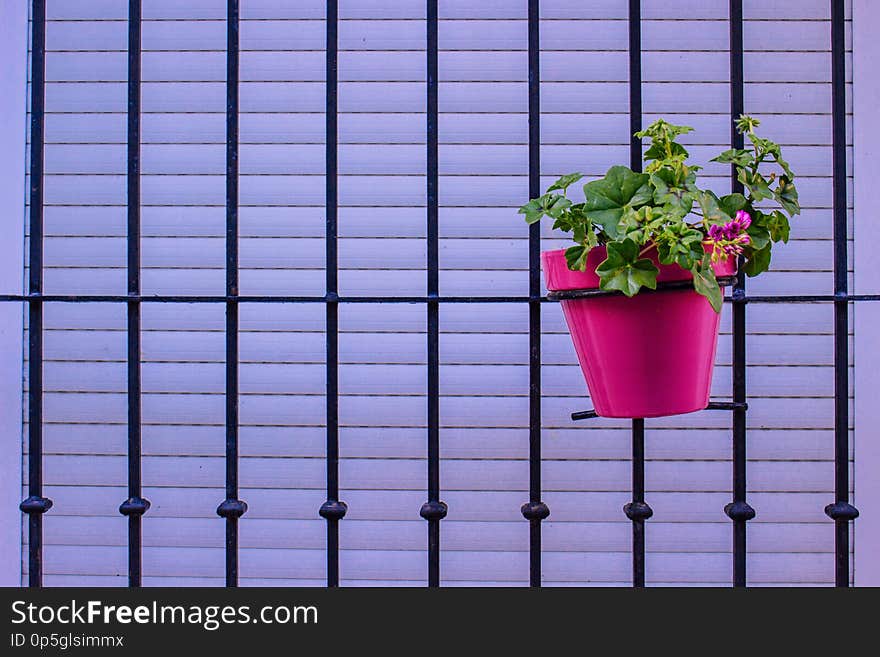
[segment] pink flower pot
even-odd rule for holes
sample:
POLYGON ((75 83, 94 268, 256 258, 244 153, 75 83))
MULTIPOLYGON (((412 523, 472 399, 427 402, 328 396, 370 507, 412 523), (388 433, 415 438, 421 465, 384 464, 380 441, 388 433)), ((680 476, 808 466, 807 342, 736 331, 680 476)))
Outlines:
MULTIPOLYGON (((615 418, 649 418, 687 413, 707 408, 720 319, 707 300, 689 287, 640 293, 632 298, 619 294, 563 300, 561 305, 596 412, 599 416, 615 418)), ((594 270, 606 258, 605 247, 597 247, 590 252, 585 273, 569 270, 562 250, 542 252, 543 270, 548 291, 598 289, 600 281, 594 270)), ((645 255, 659 267, 658 283, 689 280, 692 274, 674 265, 659 265, 655 251, 645 255)), ((735 275, 735 260, 730 258, 713 266, 717 277, 735 275)))

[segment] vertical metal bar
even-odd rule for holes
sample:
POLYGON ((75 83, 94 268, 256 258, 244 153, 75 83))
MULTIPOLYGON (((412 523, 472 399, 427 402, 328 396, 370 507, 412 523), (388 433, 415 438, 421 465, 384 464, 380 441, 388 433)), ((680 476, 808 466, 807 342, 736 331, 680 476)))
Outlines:
POLYGON ((338 439, 338 283, 337 226, 338 204, 337 181, 337 154, 338 132, 337 126, 338 48, 338 0, 327 0, 326 15, 326 37, 325 178, 326 184, 325 195, 326 217, 325 241, 326 257, 326 325, 326 474, 327 496, 318 513, 327 520, 327 587, 339 586, 339 521, 345 516, 347 505, 339 500, 338 467, 339 454, 338 439))
POLYGON ((826 506, 825 513, 835 521, 835 582, 838 587, 850 586, 849 549, 849 522, 859 516, 858 510, 849 503, 849 428, 848 355, 847 206, 846 131, 845 0, 831 0, 832 111, 834 283, 834 416, 835 502, 826 506))
POLYGON ((641 11, 640 0, 629 0, 628 31, 629 40, 628 44, 629 60, 629 103, 630 125, 630 166, 632 170, 640 172, 642 168, 642 146, 641 139, 634 134, 642 129, 642 77, 641 54, 641 11))
POLYGON ((142 516, 150 508, 150 502, 142 497, 141 454, 141 357, 140 334, 141 321, 140 290, 140 121, 141 45, 141 0, 129 0, 128 30, 127 187, 127 288, 130 298, 127 303, 128 433, 128 498, 119 506, 119 512, 128 518, 129 587, 140 587, 142 578, 142 516))
POLYGON ((645 501, 645 459, 644 442, 645 430, 644 419, 633 419, 632 424, 632 489, 633 497, 631 502, 625 505, 624 510, 626 515, 632 522, 632 556, 633 586, 637 588, 645 587, 645 521, 653 516, 653 510, 645 501))
POLYGON ((238 499, 238 427, 239 419, 238 396, 238 273, 238 117, 239 95, 238 87, 239 75, 239 0, 227 0, 227 51, 226 112, 227 116, 226 183, 226 430, 226 498, 218 507, 217 514, 226 519, 226 587, 238 586, 238 520, 247 510, 247 504, 238 499))
POLYGON ((447 515, 447 505, 440 500, 439 455, 439 240, 438 225, 439 221, 438 116, 438 0, 427 0, 427 48, 426 52, 427 66, 426 128, 427 144, 427 328, 427 483, 428 501, 420 508, 420 515, 428 521, 428 587, 438 587, 440 582, 440 520, 447 515))
MULTIPOLYGON (((624 506, 624 512, 632 522, 633 542, 632 553, 633 587, 645 587, 645 521, 653 515, 652 509, 644 500, 644 427, 644 419, 632 419, 632 501, 624 506)), ((642 84, 641 61, 641 11, 640 0, 629 0, 628 22, 630 144, 630 166, 633 171, 642 171, 642 140, 634 135, 642 128, 642 84)))
POLYGON ((42 327, 43 311, 42 298, 43 242, 44 101, 45 95, 45 0, 34 0, 32 15, 31 62, 30 213, 29 240, 29 294, 35 296, 29 300, 28 391, 29 452, 28 465, 28 496, 20 505, 20 510, 28 515, 29 587, 42 587, 42 515, 52 507, 52 501, 42 496, 42 327))
MULTIPOLYGON (((529 469, 529 502, 520 507, 522 514, 530 522, 530 587, 541 587, 541 521, 549 516, 549 508, 541 500, 541 337, 540 227, 537 223, 529 226, 529 469)), ((529 198, 537 198, 540 194, 540 46, 539 38, 540 26, 540 13, 539 0, 529 0, 528 7, 528 114, 529 136, 529 198)))
MULTIPOLYGON (((755 512, 747 502, 746 457, 746 313, 745 274, 741 271, 742 259, 740 259, 740 270, 732 294, 733 305, 732 309, 733 395, 734 408, 732 418, 733 501, 725 506, 725 512, 733 522, 733 586, 746 587, 746 522, 755 517, 755 512)), ((731 139, 732 148, 743 148, 743 136, 736 130, 735 121, 744 111, 743 36, 743 23, 742 0, 729 0, 730 97, 731 139)), ((735 170, 732 166, 731 182, 733 192, 742 193, 743 185, 737 180, 735 170)))

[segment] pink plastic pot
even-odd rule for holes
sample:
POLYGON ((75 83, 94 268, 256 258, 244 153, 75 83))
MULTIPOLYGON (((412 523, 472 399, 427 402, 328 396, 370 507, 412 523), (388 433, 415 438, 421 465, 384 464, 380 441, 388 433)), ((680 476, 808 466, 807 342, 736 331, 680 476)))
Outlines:
MULTIPOLYGON (((596 412, 599 416, 617 418, 646 418, 682 414, 704 409, 708 406, 720 318, 706 299, 689 287, 663 290, 642 292, 631 298, 619 294, 563 300, 561 305, 596 412)), ((597 289, 600 281, 594 270, 607 257, 603 246, 590 251, 585 272, 569 271, 562 249, 542 253, 543 270, 548 291, 597 289)), ((692 279, 691 273, 674 265, 659 265, 655 252, 646 254, 659 267, 658 284, 692 279)), ((730 258, 713 266, 717 277, 735 275, 735 260, 730 258)))

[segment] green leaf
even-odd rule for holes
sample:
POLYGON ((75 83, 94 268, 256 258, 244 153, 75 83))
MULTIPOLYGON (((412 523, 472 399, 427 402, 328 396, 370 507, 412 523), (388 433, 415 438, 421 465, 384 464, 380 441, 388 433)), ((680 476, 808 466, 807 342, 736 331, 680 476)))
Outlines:
POLYGON ((782 212, 775 210, 770 216, 768 223, 769 234, 773 242, 777 242, 781 241, 787 243, 789 239, 790 231, 790 224, 788 219, 782 212))
POLYGON ((586 260, 589 253, 589 249, 581 245, 576 245, 566 249, 565 254, 567 264, 569 269, 575 271, 584 271, 586 267, 586 260))
POLYGON ((535 223, 541 219, 544 214, 544 208, 541 198, 531 200, 525 205, 519 208, 518 214, 524 214, 526 223, 531 224, 535 223))
POLYGON ((722 308, 723 298, 722 293, 711 265, 711 260, 709 256, 705 255, 702 260, 695 263, 691 269, 695 291, 706 298, 716 313, 720 313, 722 308))
POLYGON ((562 190, 563 192, 572 184, 582 179, 584 175, 578 172, 568 174, 561 177, 550 186, 547 190, 548 193, 557 190, 562 190))
POLYGON ((680 144, 674 142, 668 143, 669 152, 667 152, 667 144, 661 141, 655 141, 646 151, 643 157, 645 161, 656 160, 662 160, 671 157, 679 156, 686 159, 690 153, 680 144))
POLYGON ((571 232, 574 228, 571 222, 570 214, 564 214, 556 219, 553 224, 552 227, 553 230, 559 230, 563 232, 571 232))
POLYGON ((572 206, 572 202, 564 196, 560 195, 549 195, 549 199, 544 210, 545 214, 555 219, 557 219, 562 216, 564 211, 572 206))
POLYGON ((694 265, 695 257, 699 258, 700 253, 693 249, 688 245, 675 242, 661 242, 658 246, 658 258, 661 263, 667 265, 675 264, 684 269, 689 269, 694 265))
POLYGON ((675 264, 688 271, 703 258, 704 252, 702 244, 704 236, 702 232, 685 224, 681 223, 668 226, 658 239, 658 259, 663 264, 675 264))
POLYGON ((629 208, 625 210, 618 224, 619 238, 627 237, 639 245, 643 245, 653 241, 655 235, 662 230, 663 226, 670 218, 658 208, 647 205, 636 210, 629 208))
POLYGON ((775 157, 775 155, 781 152, 780 147, 774 142, 768 139, 758 136, 754 134, 750 134, 749 139, 755 147, 758 158, 763 162, 765 155, 771 155, 775 157))
POLYGON ((739 181, 743 183, 748 188, 751 193, 751 200, 754 202, 762 200, 766 198, 774 198, 774 193, 770 188, 767 180, 759 173, 754 173, 745 169, 739 169, 737 177, 739 181))
POLYGON ((586 199, 584 206, 584 214, 595 224, 599 224, 613 240, 618 236, 617 226, 626 208, 635 208, 650 202, 652 198, 652 191, 648 182, 648 175, 635 173, 623 165, 610 168, 603 178, 587 183, 583 188, 586 199))
POLYGON ((662 206, 665 212, 678 218, 683 218, 691 212, 697 195, 688 189, 672 186, 670 178, 674 176, 672 172, 664 169, 652 174, 650 178, 651 184, 654 188, 653 200, 656 205, 662 206))
POLYGON ((800 214, 800 209, 797 189, 791 179, 786 176, 780 176, 777 188, 774 193, 774 196, 786 212, 791 216, 800 214))
POLYGON ((742 194, 734 193, 723 196, 718 200, 719 206, 724 213, 733 218, 739 210, 745 209, 748 203, 747 199, 742 194))
POLYGON ((753 155, 752 151, 744 149, 731 149, 721 153, 720 155, 712 159, 713 162, 726 163, 734 164, 738 166, 749 166, 753 161, 753 155))
POLYGON ((773 154, 775 160, 777 164, 781 167, 785 174, 789 179, 795 178, 788 162, 781 157, 781 150, 777 145, 777 150, 773 154))
POLYGON ((756 210, 752 215, 752 223, 746 231, 750 239, 750 245, 753 250, 761 250, 768 246, 771 242, 771 236, 769 226, 770 216, 756 210))
POLYGON ((689 126, 680 126, 672 124, 662 119, 658 119, 643 130, 635 133, 634 136, 641 138, 650 138, 653 140, 663 139, 671 141, 681 135, 692 132, 694 129, 689 126))
POLYGON ((705 220, 711 224, 723 224, 731 221, 731 216, 722 209, 720 201, 716 195, 711 191, 704 191, 699 194, 698 200, 705 220))
POLYGON ((743 270, 749 277, 753 277, 769 269, 771 257, 771 250, 772 246, 769 242, 764 248, 752 251, 744 265, 743 270))
POLYGON ((567 207, 556 217, 553 226, 553 230, 560 230, 564 232, 572 232, 575 228, 589 223, 583 215, 582 209, 582 204, 575 204, 567 207))
POLYGON ((626 296, 631 297, 638 293, 642 286, 652 289, 656 289, 656 279, 659 271, 649 259, 638 259, 639 252, 637 244, 628 238, 618 242, 610 242, 607 246, 607 258, 597 267, 596 272, 600 277, 600 288, 604 290, 617 290, 623 292, 626 296))
POLYGON ((606 259, 597 269, 607 266, 619 267, 633 263, 638 259, 638 246, 631 240, 625 239, 618 242, 612 242, 607 245, 607 255, 606 259))
POLYGON ((761 250, 767 247, 771 242, 771 236, 768 228, 754 224, 746 231, 749 236, 751 244, 754 250, 761 250))

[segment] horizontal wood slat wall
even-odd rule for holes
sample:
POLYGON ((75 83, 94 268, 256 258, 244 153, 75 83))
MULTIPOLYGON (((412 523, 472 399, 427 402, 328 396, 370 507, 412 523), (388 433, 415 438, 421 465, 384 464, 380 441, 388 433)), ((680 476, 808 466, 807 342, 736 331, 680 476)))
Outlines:
MULTIPOLYGON (((528 295, 528 229, 514 210, 528 195, 527 2, 441 0, 439 4, 439 287, 443 295, 472 294, 481 287, 500 295, 528 295)), ((425 2, 339 0, 338 273, 340 295, 425 295, 425 2)), ((221 0, 144 2, 142 39, 141 284, 143 294, 223 294, 225 278, 226 3, 221 0)), ((240 127, 240 294, 324 295, 324 2, 241 2, 240 127)), ((446 304, 440 314, 441 498, 449 504, 441 555, 443 584, 527 584, 529 532, 518 511, 528 491, 529 351, 527 304, 446 304)), ((423 584, 427 576, 423 521, 426 409, 426 320, 422 305, 341 305, 339 312, 339 405, 340 493, 350 510, 339 528, 341 585, 423 584)), ((47 0, 44 293, 124 293, 126 284, 126 7, 124 2, 47 0)), ((315 512, 324 500, 325 345, 323 304, 242 305, 240 313, 240 488, 250 510, 239 526, 241 585, 324 585, 326 576, 324 522, 315 512)), ((748 306, 749 500, 759 514, 749 525, 749 584, 833 584, 834 537, 821 510, 833 492, 833 319, 826 305, 748 306)), ((55 504, 44 526, 44 584, 125 585, 127 574, 125 525, 116 511, 126 487, 125 309, 111 304, 46 304, 44 316, 44 492, 55 504)), ((143 494, 154 505, 143 521, 143 585, 224 584, 223 528, 214 511, 224 484, 224 318, 222 306, 143 304, 143 494)), ((798 174, 803 210, 790 243, 775 252, 773 271, 748 284, 750 294, 828 294, 832 287, 831 92, 830 18, 828 1, 744 2, 745 105, 781 143, 798 174)), ((543 524, 544 584, 630 583, 630 526, 619 510, 629 498, 629 424, 604 419, 573 425, 568 414, 591 407, 558 307, 542 308, 543 497, 553 512, 543 524)), ((575 168, 594 176, 628 157, 627 1, 541 0, 541 183, 575 168)), ((646 483, 654 514, 648 535, 648 584, 728 584, 732 529, 722 510, 730 489, 729 415, 704 413, 649 422, 646 483)), ((697 127, 690 150, 700 163, 729 146, 727 1, 642 1, 644 121, 660 116, 697 127)), ((725 309, 713 395, 730 397, 730 308, 725 309)), ((706 182, 720 193, 730 187, 727 168, 710 164, 706 182)), ((562 244, 545 225, 543 249, 562 244)))

